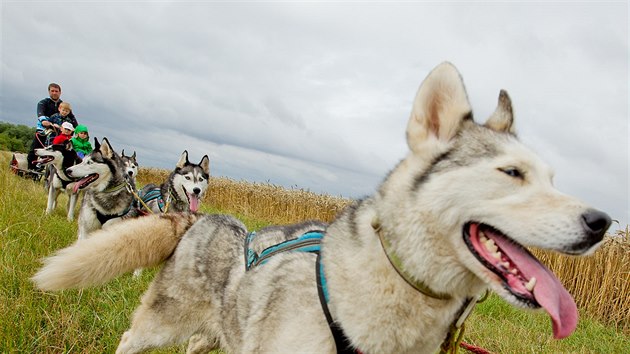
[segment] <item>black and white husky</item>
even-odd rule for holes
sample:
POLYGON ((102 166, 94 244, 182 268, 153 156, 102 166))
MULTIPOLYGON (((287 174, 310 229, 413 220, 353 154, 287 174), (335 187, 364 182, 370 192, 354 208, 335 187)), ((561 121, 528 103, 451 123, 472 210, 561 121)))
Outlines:
POLYGON ((70 177, 66 174, 66 169, 81 162, 81 158, 79 158, 70 141, 66 141, 64 144, 51 145, 45 148, 36 149, 35 153, 38 158, 34 163, 45 165, 49 172, 47 176, 46 184, 48 191, 48 199, 47 203, 46 214, 50 214, 55 208, 57 199, 60 193, 64 191, 68 194, 67 215, 67 221, 74 221, 74 211, 79 193, 74 188, 76 180, 70 177))
POLYGON ((185 149, 176 165, 175 169, 171 172, 166 181, 159 186, 153 184, 149 184, 143 187, 139 194, 140 197, 152 213, 178 212, 197 212, 201 201, 208 186, 210 170, 208 156, 204 155, 199 164, 191 163, 188 159, 188 153, 185 149))
POLYGON ((78 179, 73 188, 75 192, 85 188, 85 192, 79 214, 78 225, 78 239, 86 239, 90 233, 101 228, 106 224, 118 221, 132 209, 134 198, 123 160, 114 150, 106 138, 100 144, 95 137, 95 147, 92 153, 84 157, 81 163, 66 169, 66 173, 69 177, 78 179))
POLYGON ((125 221, 59 252, 33 277, 40 289, 55 290, 99 284, 136 268, 165 263, 149 287, 134 315, 130 329, 123 335, 116 353, 133 353, 183 342, 192 336, 188 352, 207 352, 216 346, 228 353, 337 353, 347 350, 365 353, 435 353, 443 342, 447 348, 456 336, 453 329, 465 319, 465 309, 487 290, 492 290, 509 303, 520 308, 544 309, 550 316, 555 338, 567 337, 576 329, 578 318, 576 303, 557 278, 525 248, 534 247, 572 255, 590 254, 597 248, 611 222, 610 216, 554 189, 551 168, 520 142, 514 132, 512 107, 508 94, 501 90, 497 109, 484 124, 474 122, 466 90, 457 69, 447 62, 436 67, 425 79, 416 95, 406 133, 409 154, 389 173, 374 195, 351 204, 328 226, 315 223, 277 227, 250 234, 239 220, 229 216, 185 213, 156 215, 125 221), (275 253, 301 245, 301 251, 275 253), (297 245, 292 240, 304 233, 297 245))

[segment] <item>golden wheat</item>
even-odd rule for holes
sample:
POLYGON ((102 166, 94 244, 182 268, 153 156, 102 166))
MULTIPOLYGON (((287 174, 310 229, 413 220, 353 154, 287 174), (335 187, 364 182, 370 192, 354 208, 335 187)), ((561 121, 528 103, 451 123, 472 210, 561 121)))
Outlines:
MULTIPOLYGON (((265 220, 275 224, 284 224, 313 219, 328 222, 334 219, 335 215, 353 201, 344 198, 318 194, 300 189, 287 189, 267 183, 253 183, 242 181, 236 181, 223 177, 211 177, 209 181, 209 187, 202 202, 216 209, 249 217, 265 220)), ((168 171, 152 168, 141 168, 138 175, 138 181, 140 185, 151 183, 158 184, 166 179, 169 173, 168 171)))

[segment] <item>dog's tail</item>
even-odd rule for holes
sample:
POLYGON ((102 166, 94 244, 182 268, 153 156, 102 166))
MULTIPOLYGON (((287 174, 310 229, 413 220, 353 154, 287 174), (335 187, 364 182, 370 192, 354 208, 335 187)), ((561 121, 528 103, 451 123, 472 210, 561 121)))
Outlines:
POLYGON ((135 269, 158 265, 171 255, 184 234, 197 220, 199 216, 192 214, 166 214, 162 215, 152 215, 124 221, 95 232, 87 239, 78 241, 73 245, 59 251, 54 255, 44 260, 44 266, 31 278, 38 288, 45 290, 58 290, 70 288, 80 288, 102 284, 121 274, 135 269))

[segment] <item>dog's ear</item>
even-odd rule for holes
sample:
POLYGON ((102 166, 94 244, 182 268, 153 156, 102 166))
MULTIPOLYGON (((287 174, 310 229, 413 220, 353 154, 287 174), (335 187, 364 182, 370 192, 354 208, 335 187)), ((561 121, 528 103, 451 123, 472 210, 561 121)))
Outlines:
POLYGON ((205 173, 210 175, 209 159, 207 155, 204 155, 200 163, 200 165, 205 173))
POLYGON ((493 113, 488 119, 484 125, 489 128, 496 131, 509 133, 515 135, 513 112, 511 100, 509 96, 505 90, 501 90, 499 95, 497 107, 493 113))
POLYGON ((413 106, 406 133, 408 146, 414 153, 427 153, 427 146, 431 146, 431 142, 435 143, 435 140, 447 142, 457 135, 463 121, 472 118, 472 111, 462 79, 456 68, 450 63, 444 62, 430 72, 421 85, 414 100, 413 106))
POLYGON ((97 138, 95 136, 94 139, 94 149, 92 150, 97 151, 101 150, 100 149, 100 144, 97 138))
POLYGON ((131 157, 133 160, 136 160, 136 151, 134 151, 131 157))
POLYGON ((115 153, 109 142, 107 138, 104 137, 102 140, 102 144, 100 145, 100 149, 99 149, 102 155, 107 158, 112 158, 115 154, 115 153))
POLYGON ((121 157, 125 157, 124 150, 123 148, 121 152, 121 157))
POLYGON ((182 168, 187 164, 189 163, 187 150, 184 150, 177 164, 176 165, 177 168, 182 168))
POLYGON ((74 150, 73 149, 73 145, 71 141, 72 140, 67 140, 64 144, 64 146, 65 150, 70 151, 74 150))

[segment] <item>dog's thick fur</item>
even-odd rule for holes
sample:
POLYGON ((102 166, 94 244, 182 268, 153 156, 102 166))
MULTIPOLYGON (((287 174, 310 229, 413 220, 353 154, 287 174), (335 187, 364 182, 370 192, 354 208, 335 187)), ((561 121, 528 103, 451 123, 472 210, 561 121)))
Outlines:
MULTIPOLYGON (((257 250, 315 228, 326 228, 320 253, 329 296, 329 311, 353 347, 365 353, 435 353, 468 298, 473 299, 489 288, 515 306, 529 308, 544 307, 552 318, 555 336, 561 339, 576 329, 577 311, 572 298, 547 269, 521 247, 530 246, 576 255, 594 251, 610 224, 610 218, 572 197, 561 194, 552 187, 550 168, 518 141, 514 133, 511 103, 505 91, 500 96, 498 108, 483 126, 474 123, 464 85, 455 67, 445 62, 431 72, 418 90, 407 129, 408 155, 392 170, 374 195, 349 206, 328 226, 310 223, 260 230, 251 246, 257 250), (421 282, 426 289, 421 293, 409 284, 421 282), (539 283, 531 290, 534 276, 539 283), (446 294, 443 300, 431 294, 446 294)), ((244 242, 247 232, 242 222, 225 215, 197 215, 184 213, 149 217, 126 221, 61 251, 49 259, 33 279, 40 289, 55 290, 100 284, 137 267, 153 266, 164 259, 164 265, 143 297, 129 330, 123 335, 117 353, 132 353, 185 341, 193 335, 188 351, 201 352, 217 346, 229 353, 336 353, 336 347, 318 297, 314 255, 309 253, 285 253, 276 256, 263 265, 245 272, 244 242)))
POLYGON ((95 147, 91 154, 85 156, 81 163, 66 169, 67 176, 78 179, 73 190, 85 189, 78 221, 78 239, 86 239, 90 233, 101 228, 106 224, 118 222, 132 209, 134 198, 133 194, 130 190, 124 163, 121 157, 114 150, 107 139, 103 137, 102 144, 95 138, 95 147))
POLYGON ((73 147, 71 141, 67 141, 63 144, 51 145, 45 148, 37 149, 34 151, 39 160, 33 162, 45 165, 47 169, 50 168, 46 183, 48 191, 48 198, 46 212, 49 215, 55 208, 58 196, 63 190, 68 194, 67 215, 67 221, 74 221, 74 212, 79 192, 74 190, 75 180, 66 174, 66 169, 81 162, 81 161, 73 147))
POLYGON ((191 163, 188 158, 188 152, 185 150, 180 157, 175 168, 169 175, 166 181, 159 186, 152 184, 148 184, 141 189, 140 194, 141 197, 150 195, 155 192, 159 192, 159 197, 153 197, 145 201, 146 205, 151 213, 174 212, 197 212, 201 201, 208 186, 210 170, 209 159, 207 155, 204 155, 198 164, 191 163))

